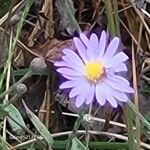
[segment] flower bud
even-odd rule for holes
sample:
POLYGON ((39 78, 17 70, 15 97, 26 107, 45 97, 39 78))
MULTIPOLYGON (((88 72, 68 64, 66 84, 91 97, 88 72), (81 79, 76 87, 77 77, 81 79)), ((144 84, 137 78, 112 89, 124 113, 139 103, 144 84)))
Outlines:
POLYGON ((30 64, 30 69, 34 72, 42 72, 46 67, 46 65, 43 59, 37 57, 33 59, 30 64))
POLYGON ((83 120, 86 122, 91 123, 92 121, 92 116, 90 114, 86 114, 83 116, 83 120))
POLYGON ((27 92, 27 88, 25 84, 21 83, 22 84, 18 84, 16 90, 17 88, 17 92, 22 95, 23 94, 27 92))

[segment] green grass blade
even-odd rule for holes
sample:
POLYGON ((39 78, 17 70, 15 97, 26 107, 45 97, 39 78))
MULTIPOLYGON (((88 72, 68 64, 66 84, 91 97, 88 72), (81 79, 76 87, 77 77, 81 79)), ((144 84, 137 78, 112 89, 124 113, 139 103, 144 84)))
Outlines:
POLYGON ((142 125, 142 127, 146 127, 149 131, 150 133, 150 124, 140 113, 136 108, 133 102, 131 101, 129 101, 128 104, 129 106, 137 116, 138 116, 141 121, 142 125))
MULTIPOLYGON (((9 106, 4 109, 5 110, 7 111, 10 117, 21 125, 23 126, 27 126, 26 125, 20 113, 16 107, 14 105, 10 104, 9 106)), ((8 117, 8 121, 12 129, 15 133, 19 135, 20 134, 24 133, 24 130, 16 123, 10 119, 8 117)))
POLYGON ((43 137, 47 142, 49 147, 50 149, 51 147, 52 146, 54 141, 50 133, 43 123, 39 120, 39 119, 27 106, 24 101, 22 101, 28 116, 29 116, 29 118, 35 127, 38 131, 43 137))
POLYGON ((104 0, 105 7, 106 11, 107 20, 108 24, 108 29, 112 36, 115 36, 116 34, 115 25, 113 13, 112 4, 110 3, 113 3, 109 0, 104 0))
POLYGON ((73 137, 72 143, 71 150, 86 150, 86 147, 80 142, 82 141, 80 141, 75 137, 74 139, 73 137))
POLYGON ((72 12, 74 12, 72 7, 69 1, 70 0, 60 0, 63 5, 64 9, 66 12, 68 16, 68 18, 70 22, 71 25, 73 25, 77 32, 81 32, 80 26, 79 25, 75 18, 74 13, 72 12))
POLYGON ((119 21, 118 8, 118 4, 117 0, 113 0, 114 12, 114 16, 115 24, 116 32, 117 36, 120 36, 120 25, 119 21))
POLYGON ((130 107, 127 105, 125 105, 124 111, 124 115, 126 119, 127 125, 128 139, 128 144, 129 150, 136 150, 135 135, 134 128, 133 130, 134 124, 133 125, 134 118, 134 114, 130 107))

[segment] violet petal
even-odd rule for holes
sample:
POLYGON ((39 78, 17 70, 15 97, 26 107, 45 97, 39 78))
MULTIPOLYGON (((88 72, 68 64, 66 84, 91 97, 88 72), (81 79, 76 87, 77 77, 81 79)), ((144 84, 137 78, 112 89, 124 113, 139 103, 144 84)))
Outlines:
POLYGON ((98 60, 100 60, 103 56, 105 51, 106 45, 106 32, 104 31, 102 31, 99 43, 99 51, 98 60))
POLYGON ((87 79, 81 78, 76 81, 76 86, 70 91, 69 96, 70 98, 74 97, 79 94, 83 93, 87 93, 89 91, 90 87, 90 83, 85 80, 87 79))
POLYGON ((65 66, 66 66, 66 63, 63 61, 56 61, 54 64, 54 66, 60 67, 65 66))
POLYGON ((59 87, 61 89, 71 88, 75 86, 75 81, 70 80, 72 81, 67 81, 62 83, 59 87))
POLYGON ((107 78, 119 84, 126 84, 126 86, 129 86, 130 84, 128 80, 118 75, 114 75, 107 78))
POLYGON ((81 39, 85 46, 88 47, 90 45, 90 41, 89 40, 85 34, 81 33, 80 36, 81 39))
POLYGON ((124 52, 120 52, 118 53, 113 57, 111 59, 107 59, 106 57, 105 62, 105 67, 107 68, 115 66, 121 63, 122 63, 128 59, 128 57, 124 52))
POLYGON ((105 79, 105 83, 106 83, 111 87, 119 91, 121 91, 127 93, 133 93, 134 91, 132 87, 131 89, 130 85, 129 87, 126 82, 122 82, 121 84, 118 82, 113 81, 108 78, 109 79, 105 79))
POLYGON ((78 109, 85 101, 85 95, 80 95, 82 94, 78 95, 76 98, 76 100, 75 104, 78 109))
POLYGON ((120 63, 122 64, 119 64, 113 67, 113 68, 115 72, 127 71, 128 70, 126 64, 124 63, 120 63))
POLYGON ((114 92, 112 92, 114 97, 119 101, 123 102, 127 102, 129 99, 125 93, 115 90, 112 91, 114 92))
POLYGON ((86 63, 88 59, 86 52, 86 48, 85 47, 79 38, 74 37, 74 39, 73 39, 78 52, 84 62, 86 63))
POLYGON ((104 55, 104 58, 111 58, 113 55, 114 57, 114 55, 116 52, 118 48, 119 44, 119 38, 115 37, 115 39, 114 37, 108 46, 104 55))
POLYGON ((58 72, 65 75, 76 76, 83 76, 85 75, 81 73, 71 69, 67 68, 60 68, 56 70, 58 71, 56 72, 58 72))
POLYGON ((97 57, 99 50, 99 49, 98 45, 99 47, 98 43, 99 44, 97 35, 94 33, 92 33, 90 37, 90 42, 91 50, 92 48, 94 55, 95 53, 95 57, 97 57))
POLYGON ((99 92, 102 96, 102 98, 107 99, 107 100, 112 106, 112 107, 116 108, 118 106, 117 101, 113 98, 112 93, 112 91, 110 87, 106 84, 102 82, 97 85, 97 90, 99 90, 99 92))
POLYGON ((86 98, 86 103, 87 105, 91 103, 92 103, 93 99, 94 99, 95 87, 96 86, 92 85, 89 90, 89 93, 87 97, 86 98))
MULTIPOLYGON (((80 67, 84 67, 84 65, 80 57, 72 50, 65 48, 64 50, 63 48, 63 53, 65 54, 68 59, 64 61, 68 62, 72 61, 73 63, 80 67)), ((65 57, 64 55, 63 57, 61 58, 65 57)))

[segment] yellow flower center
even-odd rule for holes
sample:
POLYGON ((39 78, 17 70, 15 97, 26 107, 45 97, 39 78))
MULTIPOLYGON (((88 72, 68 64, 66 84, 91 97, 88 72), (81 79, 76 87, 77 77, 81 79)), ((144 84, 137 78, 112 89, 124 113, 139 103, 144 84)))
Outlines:
POLYGON ((88 80, 95 83, 100 80, 104 72, 104 68, 103 63, 99 62, 88 62, 85 67, 85 70, 86 76, 88 80))

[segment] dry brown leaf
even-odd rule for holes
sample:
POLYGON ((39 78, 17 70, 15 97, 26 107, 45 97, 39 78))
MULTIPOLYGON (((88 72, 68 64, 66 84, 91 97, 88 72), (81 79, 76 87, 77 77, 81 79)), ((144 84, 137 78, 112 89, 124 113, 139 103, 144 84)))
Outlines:
POLYGON ((66 47, 71 47, 72 45, 72 40, 60 41, 56 39, 53 39, 49 40, 49 39, 42 44, 39 47, 39 44, 37 48, 37 46, 33 48, 32 47, 32 51, 33 51, 39 55, 46 59, 46 61, 51 62, 53 62, 59 59, 61 55, 61 51, 64 47, 68 48, 66 47))
POLYGON ((0 68, 2 68, 6 62, 8 53, 8 49, 7 40, 4 41, 3 38, 4 40, 4 32, 0 30, 0 44, 1 42, 0 47, 0 68))

